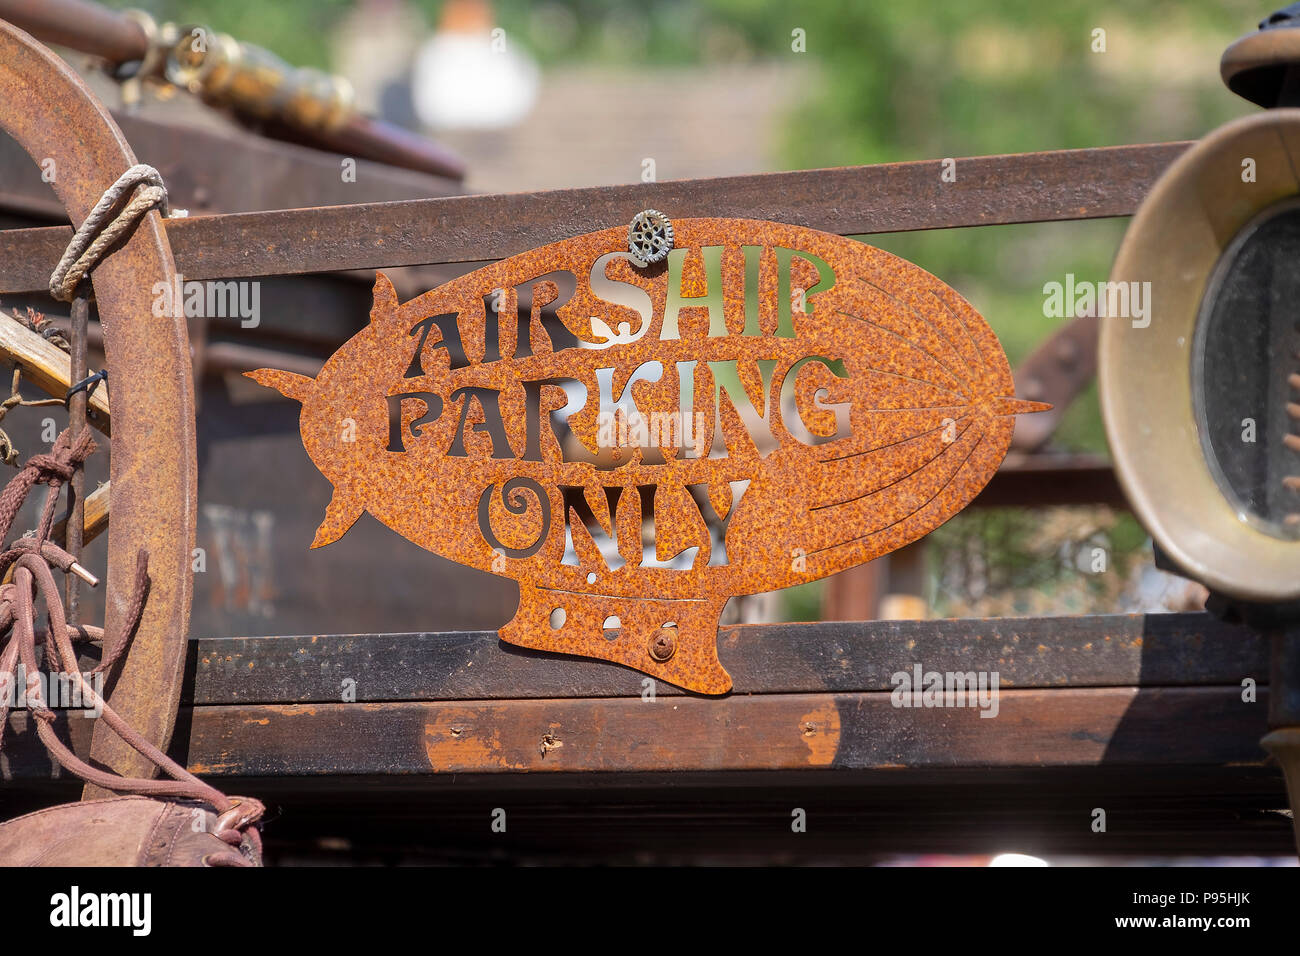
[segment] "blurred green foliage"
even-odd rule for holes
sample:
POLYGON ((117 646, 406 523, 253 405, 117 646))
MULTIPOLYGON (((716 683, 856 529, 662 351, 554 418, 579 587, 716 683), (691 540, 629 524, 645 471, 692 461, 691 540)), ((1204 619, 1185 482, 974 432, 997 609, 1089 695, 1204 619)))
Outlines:
POLYGON ((243 41, 264 47, 294 66, 329 67, 331 36, 339 21, 354 4, 353 0, 96 0, 105 6, 122 9, 134 8, 146 11, 160 22, 168 21, 206 26, 215 31, 230 34, 243 41))

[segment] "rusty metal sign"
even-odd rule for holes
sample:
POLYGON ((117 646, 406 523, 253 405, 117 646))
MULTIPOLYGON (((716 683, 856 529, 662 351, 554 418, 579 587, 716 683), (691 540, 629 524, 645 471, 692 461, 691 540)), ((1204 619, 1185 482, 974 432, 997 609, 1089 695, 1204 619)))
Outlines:
POLYGON ((1007 360, 991 328, 959 294, 915 265, 859 242, 805 228, 744 219, 684 219, 651 236, 642 224, 591 233, 515 255, 401 304, 387 276, 377 274, 370 324, 336 351, 315 379, 267 368, 246 374, 301 403, 304 448, 335 490, 312 547, 336 542, 364 511, 432 553, 519 581, 520 607, 499 635, 513 645, 616 661, 690 690, 719 695, 732 687, 715 651, 718 619, 727 598, 809 582, 894 550, 937 527, 971 501, 995 472, 1009 447, 1015 415, 1050 407, 1016 399, 1007 360))

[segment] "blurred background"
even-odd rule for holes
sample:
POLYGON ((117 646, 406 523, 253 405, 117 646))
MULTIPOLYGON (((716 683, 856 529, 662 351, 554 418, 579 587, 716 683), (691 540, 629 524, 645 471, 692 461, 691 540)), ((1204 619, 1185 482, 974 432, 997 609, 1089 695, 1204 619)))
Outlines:
MULTIPOLYGON (((1100 3, 1077 0, 986 0, 975 14, 966 2, 822 2, 794 5, 774 0, 612 0, 495 0, 109 0, 109 6, 143 8, 159 20, 198 23, 265 47, 294 65, 321 67, 349 78, 363 110, 430 136, 464 157, 470 191, 517 191, 1198 138, 1218 124, 1255 108, 1226 91, 1216 71, 1220 52, 1272 9, 1248 0, 1100 3)), ((1104 506, 1043 509, 980 508, 958 515, 909 556, 907 600, 876 602, 878 616, 980 616, 1199 608, 1203 593, 1153 568, 1149 539, 1128 514, 1104 506), (1092 566, 1097 547, 1107 555, 1103 574, 1092 566)), ((1043 284, 1071 274, 1082 280, 1104 281, 1126 223, 1123 219, 872 236, 869 241, 917 263, 956 288, 986 317, 1003 342, 1013 367, 1062 320, 1043 316, 1043 284)), ((804 619, 852 614, 827 599, 828 582, 817 582, 735 611, 745 619, 804 619)), ((1071 407, 1052 441, 1055 452, 1106 453, 1094 385, 1071 407)))

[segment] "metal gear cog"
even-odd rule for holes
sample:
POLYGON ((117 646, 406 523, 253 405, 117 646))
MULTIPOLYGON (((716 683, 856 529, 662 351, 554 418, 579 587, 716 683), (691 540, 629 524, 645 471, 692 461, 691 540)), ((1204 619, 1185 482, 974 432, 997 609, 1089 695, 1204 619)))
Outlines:
POLYGON ((672 222, 665 214, 653 209, 647 209, 637 214, 630 223, 628 237, 628 248, 636 264, 643 267, 664 261, 673 247, 674 237, 672 222))

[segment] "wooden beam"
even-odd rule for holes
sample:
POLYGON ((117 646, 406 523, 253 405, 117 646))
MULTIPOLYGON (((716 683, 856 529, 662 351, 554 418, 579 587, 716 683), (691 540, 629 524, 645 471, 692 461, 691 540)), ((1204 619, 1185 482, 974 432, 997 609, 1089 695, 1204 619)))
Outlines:
MULTIPOLYGON (((107 530, 109 519, 110 483, 106 482, 85 498, 84 517, 83 546, 88 544, 103 532, 107 530)), ((56 521, 51 534, 55 540, 63 540, 66 531, 67 521, 66 516, 56 521)))
MULTIPOLYGON (((70 375, 71 360, 69 355, 41 336, 10 316, 0 315, 0 354, 17 364, 22 370, 24 379, 40 388, 52 397, 63 399, 71 384, 70 375)), ((109 392, 107 382, 100 382, 91 394, 87 413, 89 422, 106 435, 110 434, 109 392)))
POLYGON ((691 698, 649 703, 639 698, 458 703, 338 704, 194 709, 189 752, 191 770, 217 775, 269 775, 323 773, 653 772, 830 769, 885 770, 964 766, 1263 764, 1267 756, 1256 743, 1266 730, 1266 707, 1242 704, 1239 687, 1003 691, 995 719, 981 718, 977 709, 895 708, 889 693, 739 696, 718 700, 691 698))
MULTIPOLYGON (((920 662, 927 671, 998 671, 1001 688, 1023 688, 1239 684, 1245 676, 1266 685, 1269 672, 1269 643, 1263 635, 1201 613, 976 620, 830 622, 723 627, 719 636, 719 656, 735 680, 735 694, 845 693, 891 690, 891 676, 920 662)), ((501 643, 495 631, 449 633, 292 636, 200 639, 191 642, 189 669, 194 679, 183 700, 197 704, 283 704, 339 701, 344 681, 353 681, 358 702, 417 700, 492 700, 514 698, 641 697, 644 674, 610 663, 535 653, 501 643)), ((659 681, 656 695, 676 698, 683 692, 659 681)))
MULTIPOLYGON (((1113 688, 1001 691, 996 717, 983 719, 975 708, 899 708, 888 693, 741 695, 720 699, 664 698, 648 702, 637 696, 619 698, 229 706, 185 708, 179 725, 190 730, 174 747, 194 773, 215 777, 360 776, 529 773, 664 773, 765 771, 889 771, 970 768, 1264 766, 1267 756, 1257 742, 1267 730, 1266 702, 1243 704, 1239 685, 1188 688, 1113 688)), ((11 717, 14 746, 8 756, 8 777, 33 777, 49 770, 41 746, 26 735, 27 714, 11 717)), ((85 726, 74 730, 73 747, 85 745, 85 726)), ((67 725, 88 725, 93 722, 73 716, 67 725)))

